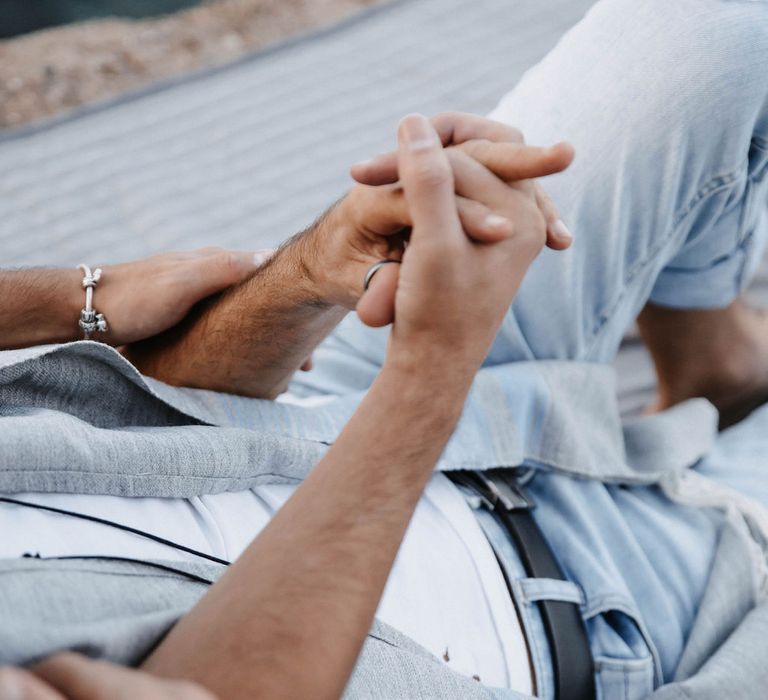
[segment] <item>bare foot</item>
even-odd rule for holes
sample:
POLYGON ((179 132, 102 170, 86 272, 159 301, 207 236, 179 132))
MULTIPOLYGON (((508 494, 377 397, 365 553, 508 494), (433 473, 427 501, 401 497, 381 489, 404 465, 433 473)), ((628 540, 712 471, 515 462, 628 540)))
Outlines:
POLYGON ((720 410, 720 429, 725 428, 738 422, 768 400, 768 313, 750 308, 740 299, 724 309, 706 310, 679 310, 648 304, 638 319, 641 335, 653 357, 658 379, 658 395, 650 411, 659 411, 693 397, 705 397, 720 410))

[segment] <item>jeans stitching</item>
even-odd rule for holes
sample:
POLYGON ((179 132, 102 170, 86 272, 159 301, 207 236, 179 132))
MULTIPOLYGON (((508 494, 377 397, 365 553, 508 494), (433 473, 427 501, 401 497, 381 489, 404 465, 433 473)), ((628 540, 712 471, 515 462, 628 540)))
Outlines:
POLYGON ((624 669, 623 674, 624 696, 626 700, 630 700, 629 676, 628 672, 624 669))
POLYGON ((535 669, 536 681, 538 685, 539 696, 550 695, 549 683, 548 678, 545 682, 545 667, 551 659, 551 651, 548 644, 546 650, 540 642, 540 635, 534 633, 531 627, 536 624, 541 628, 543 624, 539 607, 534 603, 526 601, 518 579, 513 584, 515 592, 525 605, 520 608, 527 640, 531 648, 531 654, 535 669), (538 616, 537 620, 532 619, 534 615, 538 616))
MULTIPOLYGON (((533 633, 531 626, 535 623, 531 616, 535 614, 540 615, 540 610, 532 603, 525 600, 525 595, 520 586, 519 580, 515 580, 513 586, 518 598, 525 604, 521 608, 521 616, 524 618, 523 623, 526 633, 526 639, 531 647, 531 654, 534 665, 539 694, 543 697, 545 689, 549 693, 548 682, 542 682, 544 678, 544 666, 550 656, 551 651, 547 649, 548 654, 546 658, 539 642, 539 635, 533 633), (524 615, 522 611, 527 611, 524 615)), ((543 624, 539 618, 538 625, 543 624)))
POLYGON ((615 300, 598 315, 598 319, 587 342, 584 357, 589 357, 592 352, 601 332, 626 297, 629 290, 639 275, 655 258, 658 254, 672 239, 687 216, 698 206, 712 196, 727 189, 740 179, 740 175, 746 170, 746 165, 742 165, 726 174, 714 177, 701 187, 687 205, 674 216, 672 225, 667 234, 661 237, 657 244, 651 247, 644 257, 633 266, 628 273, 623 288, 615 300))

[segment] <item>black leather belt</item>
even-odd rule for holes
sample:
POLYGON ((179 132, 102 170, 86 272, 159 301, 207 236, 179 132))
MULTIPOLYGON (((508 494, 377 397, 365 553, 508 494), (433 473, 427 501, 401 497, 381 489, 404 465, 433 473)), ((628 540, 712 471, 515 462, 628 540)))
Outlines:
MULTIPOLYGON (((451 480, 474 493, 508 533, 515 545, 528 577, 566 580, 554 555, 530 512, 536 505, 520 485, 512 469, 493 469, 486 471, 458 471, 445 473, 451 480)), ((556 700, 595 700, 596 696, 593 661, 587 636, 578 605, 562 601, 543 600, 538 603, 549 646, 553 670, 556 700)))

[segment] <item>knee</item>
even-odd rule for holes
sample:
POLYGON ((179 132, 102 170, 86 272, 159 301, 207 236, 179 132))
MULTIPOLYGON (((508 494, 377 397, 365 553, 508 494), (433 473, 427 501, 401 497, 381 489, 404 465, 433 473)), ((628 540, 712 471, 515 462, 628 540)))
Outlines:
POLYGON ((664 104, 692 119, 700 116, 712 127, 732 128, 750 120, 757 121, 766 110, 768 99, 768 0, 687 0, 671 3, 666 0, 639 2, 645 15, 647 47, 644 55, 638 57, 638 70, 652 78, 655 98, 648 103, 664 111, 664 104))
POLYGON ((585 20, 578 44, 590 59, 582 63, 585 72, 582 78, 593 81, 582 100, 595 100, 590 108, 602 125, 601 132, 618 139, 628 138, 650 150, 662 144, 680 154, 693 150, 711 156, 706 162, 714 167, 735 168, 744 166, 744 157, 755 134, 768 136, 768 0, 601 0, 585 20))

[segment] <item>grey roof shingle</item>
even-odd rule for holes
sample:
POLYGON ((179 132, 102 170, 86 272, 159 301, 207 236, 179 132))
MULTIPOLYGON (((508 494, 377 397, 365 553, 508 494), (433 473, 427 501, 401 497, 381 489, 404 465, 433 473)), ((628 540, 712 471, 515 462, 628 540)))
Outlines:
POLYGON ((0 265, 75 264, 84 259, 92 263, 121 261, 163 250, 215 244, 246 249, 273 245, 306 225, 349 186, 348 165, 392 146, 397 119, 411 110, 431 114, 448 108, 485 113, 591 4, 589 0, 412 0, 393 3, 329 30, 253 56, 232 66, 195 76, 54 123, 0 135, 0 265))

